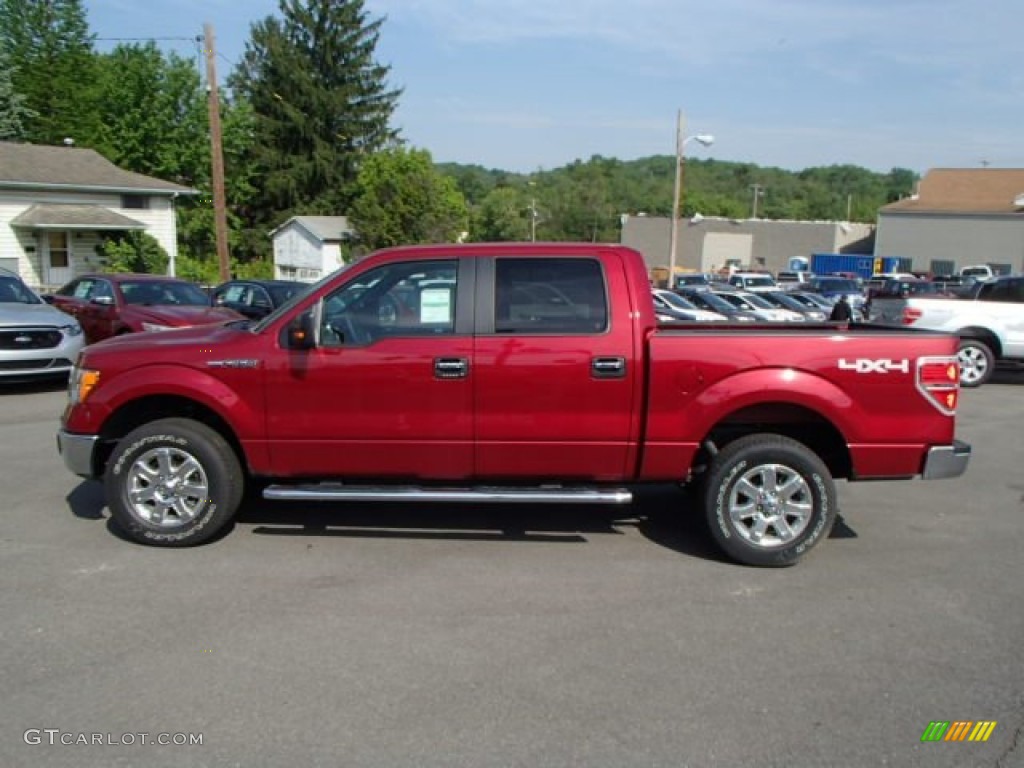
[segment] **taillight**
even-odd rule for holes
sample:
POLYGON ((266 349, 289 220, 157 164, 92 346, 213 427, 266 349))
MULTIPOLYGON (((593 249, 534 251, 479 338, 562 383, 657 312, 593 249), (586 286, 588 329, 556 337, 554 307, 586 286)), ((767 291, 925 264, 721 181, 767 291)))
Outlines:
POLYGON ((929 357, 918 359, 916 384, 919 391, 936 407, 943 413, 947 415, 953 415, 957 407, 960 387, 960 370, 957 358, 953 357, 929 357))
POLYGON ((904 307, 902 312, 901 321, 903 325, 911 325, 917 321, 922 316, 922 310, 911 307, 904 307))

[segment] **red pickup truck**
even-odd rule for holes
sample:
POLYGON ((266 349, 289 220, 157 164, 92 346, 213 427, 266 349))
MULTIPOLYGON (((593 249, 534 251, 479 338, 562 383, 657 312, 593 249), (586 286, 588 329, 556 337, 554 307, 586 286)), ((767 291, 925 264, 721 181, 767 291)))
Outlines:
POLYGON ((85 348, 74 370, 57 443, 66 465, 76 475, 104 479, 109 509, 120 527, 135 541, 171 547, 205 542, 231 521, 249 485, 270 499, 627 504, 635 487, 648 483, 697 483, 713 537, 730 556, 749 565, 791 565, 827 535, 837 514, 834 480, 956 477, 966 469, 971 448, 953 437, 958 391, 957 340, 950 335, 825 324, 791 326, 658 326, 641 254, 615 245, 522 243, 420 246, 382 250, 340 270, 259 322, 242 321, 113 339, 85 348))

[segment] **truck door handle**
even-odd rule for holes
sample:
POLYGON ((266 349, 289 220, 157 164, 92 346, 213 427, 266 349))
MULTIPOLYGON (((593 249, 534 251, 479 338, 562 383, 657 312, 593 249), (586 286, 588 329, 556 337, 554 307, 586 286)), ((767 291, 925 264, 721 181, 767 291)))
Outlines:
POLYGON ((439 379, 459 379, 468 377, 469 364, 467 358, 435 358, 434 363, 434 369, 435 377, 439 379))
POLYGON ((598 357, 592 359, 592 377, 609 379, 612 378, 624 378, 626 374, 626 362, 624 357, 598 357))

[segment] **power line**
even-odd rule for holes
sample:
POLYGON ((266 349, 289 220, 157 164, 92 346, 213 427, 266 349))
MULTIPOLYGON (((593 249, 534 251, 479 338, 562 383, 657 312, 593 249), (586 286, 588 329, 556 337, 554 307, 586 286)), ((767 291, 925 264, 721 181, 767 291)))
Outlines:
POLYGON ((203 40, 202 36, 194 36, 192 37, 98 37, 93 39, 97 41, 162 41, 176 41, 199 42, 203 40))

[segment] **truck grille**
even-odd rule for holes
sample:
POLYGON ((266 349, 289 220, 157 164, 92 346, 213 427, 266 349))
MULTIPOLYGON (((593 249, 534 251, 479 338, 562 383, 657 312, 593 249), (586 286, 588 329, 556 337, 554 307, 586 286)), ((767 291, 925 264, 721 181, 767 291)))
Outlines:
POLYGON ((55 329, 43 329, 35 328, 31 329, 0 330, 0 350, 16 350, 49 349, 56 347, 60 344, 63 338, 61 332, 55 329))
POLYGON ((11 361, 5 360, 0 361, 0 371, 15 371, 40 370, 53 367, 58 369, 71 367, 71 361, 65 358, 45 358, 43 359, 15 360, 11 361))

